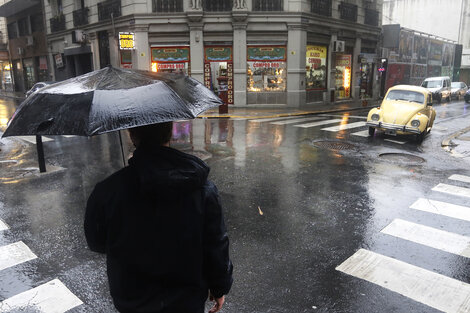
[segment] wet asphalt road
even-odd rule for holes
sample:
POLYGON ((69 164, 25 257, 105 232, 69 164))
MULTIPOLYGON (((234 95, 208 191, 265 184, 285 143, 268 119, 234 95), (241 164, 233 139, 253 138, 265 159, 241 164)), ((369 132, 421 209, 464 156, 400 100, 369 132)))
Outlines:
MULTIPOLYGON (((432 191, 439 182, 469 188, 469 183, 448 180, 452 174, 470 175, 470 160, 452 157, 440 147, 441 141, 451 133, 470 125, 470 105, 458 102, 435 107, 438 113, 434 129, 421 145, 406 137, 388 137, 380 134, 370 139, 357 134, 366 127, 334 131, 321 130, 335 124, 307 128, 297 127, 301 122, 280 125, 279 121, 267 121, 212 119, 176 123, 172 146, 204 158, 211 168, 210 178, 217 184, 223 202, 230 239, 235 281, 223 311, 228 313, 255 312, 439 312, 427 305, 334 269, 361 248, 470 284, 469 262, 468 258, 381 233, 395 218, 470 237, 470 222, 408 208, 420 197, 470 207, 469 198, 432 191), (405 153, 423 158, 383 156, 382 153, 405 153), (330 149, 322 145, 328 145, 344 150, 330 149)), ((0 219, 10 227, 0 232, 0 246, 22 241, 36 254, 38 258, 0 270, 0 302, 56 278, 84 303, 69 312, 115 312, 108 291, 103 256, 88 251, 82 231, 84 208, 88 196, 95 184, 123 166, 117 133, 89 138, 54 136, 44 144, 48 173, 39 175, 36 170, 35 145, 21 139, 9 138, 0 140, 0 153, 0 219)), ((366 114, 366 110, 324 116, 312 121, 339 119, 343 125, 361 122, 366 114)), ((16 106, 13 102, 5 100, 0 105, 0 122, 4 125, 16 106)), ((127 135, 123 132, 126 155, 132 151, 127 135)))

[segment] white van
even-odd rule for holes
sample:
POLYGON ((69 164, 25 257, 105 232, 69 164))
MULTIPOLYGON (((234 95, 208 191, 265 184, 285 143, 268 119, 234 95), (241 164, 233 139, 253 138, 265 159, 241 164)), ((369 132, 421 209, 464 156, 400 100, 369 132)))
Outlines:
POLYGON ((438 103, 444 100, 444 99, 449 102, 451 101, 451 82, 450 77, 446 76, 442 77, 434 77, 426 78, 421 85, 423 87, 428 89, 432 94, 433 100, 437 100, 438 103))

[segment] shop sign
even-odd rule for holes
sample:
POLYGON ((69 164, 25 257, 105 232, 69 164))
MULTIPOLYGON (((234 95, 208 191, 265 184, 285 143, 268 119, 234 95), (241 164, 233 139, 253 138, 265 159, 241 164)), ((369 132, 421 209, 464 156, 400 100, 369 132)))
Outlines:
POLYGON ((336 58, 336 66, 351 67, 351 55, 337 55, 336 58))
POLYGON ((208 62, 215 62, 232 61, 232 47, 205 47, 205 61, 208 62))
POLYGON ((157 66, 158 70, 169 69, 185 69, 185 64, 183 63, 157 63, 157 66))
POLYGON ((0 51, 0 60, 5 61, 9 60, 8 51, 0 51))
POLYGON ((286 61, 286 46, 265 47, 267 46, 249 46, 247 49, 247 60, 250 61, 286 61))
POLYGON ((167 47, 163 48, 152 48, 152 62, 170 62, 168 63, 177 62, 189 62, 189 47, 167 47))
POLYGON ((254 68, 279 68, 281 67, 281 63, 279 62, 254 62, 253 65, 254 68))
POLYGON ((62 56, 62 54, 60 53, 55 55, 54 56, 54 57, 56 65, 57 68, 61 68, 64 67, 62 56))
POLYGON ((41 56, 39 59, 39 69, 42 70, 46 70, 48 69, 47 64, 47 60, 45 56, 41 56))
POLYGON ((124 32, 119 32, 119 48, 122 50, 131 50, 135 49, 135 35, 134 33, 124 32))
POLYGON ((431 40, 430 50, 429 55, 429 59, 435 61, 441 61, 442 59, 442 52, 443 46, 442 42, 435 40, 431 40))

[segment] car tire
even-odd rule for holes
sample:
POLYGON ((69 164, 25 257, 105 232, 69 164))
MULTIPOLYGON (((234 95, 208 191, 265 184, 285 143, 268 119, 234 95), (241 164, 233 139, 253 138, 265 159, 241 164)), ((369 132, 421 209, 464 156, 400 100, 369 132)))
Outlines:
POLYGON ((436 100, 437 100, 437 103, 441 103, 442 99, 442 95, 439 95, 436 100))
POLYGON ((426 128, 422 133, 416 135, 416 139, 417 143, 421 144, 424 140, 425 137, 427 133, 427 132, 426 128))
POLYGON ((374 136, 375 132, 375 128, 373 127, 369 127, 368 132, 369 136, 374 136))
POLYGON ((450 94, 447 98, 447 101, 448 103, 451 102, 451 98, 450 94))

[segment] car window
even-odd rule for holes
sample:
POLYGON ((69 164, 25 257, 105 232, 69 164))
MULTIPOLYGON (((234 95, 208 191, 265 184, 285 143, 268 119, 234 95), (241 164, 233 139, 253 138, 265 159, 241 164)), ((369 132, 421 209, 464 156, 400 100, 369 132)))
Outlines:
POLYGON ((413 91, 405 90, 391 90, 388 94, 386 98, 388 100, 399 100, 418 103, 423 104, 425 99, 424 95, 422 93, 413 91))
POLYGON ((457 82, 452 82, 451 85, 452 88, 459 88, 463 87, 461 83, 457 82))
POLYGON ((438 80, 430 80, 428 81, 424 81, 422 85, 422 87, 429 88, 438 88, 442 87, 442 81, 438 80))

